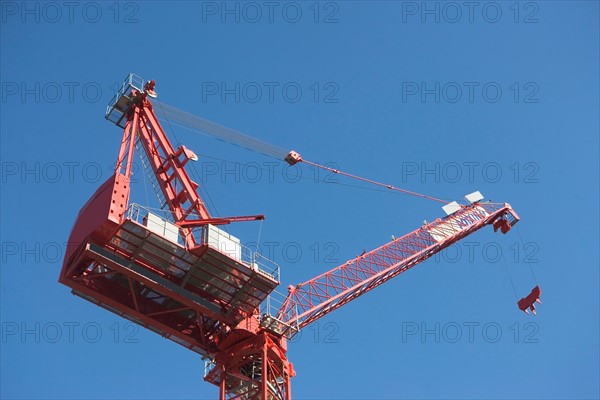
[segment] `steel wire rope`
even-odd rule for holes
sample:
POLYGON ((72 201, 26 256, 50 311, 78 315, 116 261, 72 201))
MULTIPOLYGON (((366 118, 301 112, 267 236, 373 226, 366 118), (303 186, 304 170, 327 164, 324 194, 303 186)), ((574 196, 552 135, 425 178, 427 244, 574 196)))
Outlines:
MULTIPOLYGON (((172 131, 171 124, 196 132, 210 135, 219 139, 274 158, 279 160, 283 160, 289 152, 278 146, 271 144, 238 131, 213 122, 200 117, 167 104, 163 104, 159 100, 158 102, 172 131)), ((331 168, 306 160, 301 160, 301 162, 338 174, 357 180, 410 195, 440 202, 445 204, 449 201, 438 198, 396 187, 331 168)))

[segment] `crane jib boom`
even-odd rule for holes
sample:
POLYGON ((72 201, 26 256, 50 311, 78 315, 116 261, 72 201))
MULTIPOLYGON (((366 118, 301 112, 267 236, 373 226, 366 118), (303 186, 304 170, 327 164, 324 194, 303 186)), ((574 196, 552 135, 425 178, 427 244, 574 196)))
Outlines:
POLYGON ((416 265, 454 243, 487 225, 493 224, 495 229, 502 226, 503 234, 520 219, 508 203, 479 202, 461 208, 453 214, 424 225, 416 230, 376 249, 365 253, 331 270, 303 283, 288 288, 289 293, 277 314, 277 320, 283 322, 283 331, 289 335, 383 283, 416 265))

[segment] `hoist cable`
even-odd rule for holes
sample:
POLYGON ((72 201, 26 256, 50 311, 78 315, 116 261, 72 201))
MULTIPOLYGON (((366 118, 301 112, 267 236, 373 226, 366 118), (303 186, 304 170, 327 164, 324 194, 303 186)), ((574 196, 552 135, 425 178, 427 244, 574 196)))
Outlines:
MULTIPOLYGON (((525 249, 525 244, 522 237, 521 233, 518 226, 516 228, 519 238, 522 250, 523 249, 525 249)), ((534 281, 537 286, 539 286, 532 266, 531 267, 531 263, 525 263, 528 264, 528 265, 534 281)))
POLYGON ((501 257, 502 259, 513 290, 514 295, 517 300, 519 299, 518 296, 514 282, 507 262, 503 252, 501 250, 501 257))

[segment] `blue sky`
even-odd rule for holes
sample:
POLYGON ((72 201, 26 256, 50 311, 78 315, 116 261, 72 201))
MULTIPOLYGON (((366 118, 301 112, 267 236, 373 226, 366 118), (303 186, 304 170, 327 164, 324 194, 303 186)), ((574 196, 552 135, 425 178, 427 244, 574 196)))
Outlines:
MULTIPOLYGON (((599 2, 432 2, 121 2, 3 2, 0 27, 1 61, 1 322, 1 398, 197 398, 216 399, 217 389, 202 381, 203 363, 196 354, 71 295, 57 280, 68 235, 80 207, 107 177, 116 158, 121 132, 102 118, 116 85, 131 71, 156 82, 161 101, 301 153, 305 158, 408 189, 452 200, 477 190, 495 201, 509 202, 523 219, 506 237, 486 229, 318 321, 290 345, 289 357, 299 375, 293 379, 294 399, 505 398, 599 398, 598 154, 599 150, 599 2), (509 275, 520 298, 536 284, 531 269, 543 291, 537 318, 518 311, 509 275)), ((200 155, 196 170, 219 215, 266 214, 260 237, 262 251, 282 266, 282 293, 288 284, 302 282, 362 253, 444 214, 436 202, 376 190, 339 178, 336 182, 311 168, 287 169, 277 160, 175 127, 176 138, 200 155)), ((231 225, 230 231, 248 244, 258 241, 259 223, 231 225)), ((141 173, 134 201, 145 204, 141 173)))

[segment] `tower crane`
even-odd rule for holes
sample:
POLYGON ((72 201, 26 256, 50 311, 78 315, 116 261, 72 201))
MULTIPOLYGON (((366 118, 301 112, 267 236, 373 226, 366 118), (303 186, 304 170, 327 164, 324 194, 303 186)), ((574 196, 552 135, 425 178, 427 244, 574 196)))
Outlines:
MULTIPOLYGON (((184 167, 198 156, 184 146, 173 147, 158 120, 150 98, 156 97, 154 83, 130 74, 107 107, 106 118, 124 131, 114 174, 100 186, 80 211, 72 229, 59 280, 72 289, 72 293, 157 333, 199 354, 207 360, 204 380, 219 387, 219 399, 291 400, 291 379, 296 373, 287 356, 288 340, 304 327, 422 262, 445 248, 488 225, 506 234, 520 219, 508 203, 484 202, 478 191, 466 197, 470 204, 450 203, 443 207, 447 215, 348 261, 303 283, 288 286, 288 295, 277 310, 261 312, 261 307, 279 284, 279 265, 243 246, 238 239, 218 227, 226 224, 264 219, 262 215, 224 217, 212 217, 198 191, 199 185, 191 180, 184 167), (166 219, 129 200, 133 157, 137 151, 152 180, 152 185, 161 196, 161 206, 166 219)), ((284 159, 289 163, 306 162, 293 150, 284 159)))

